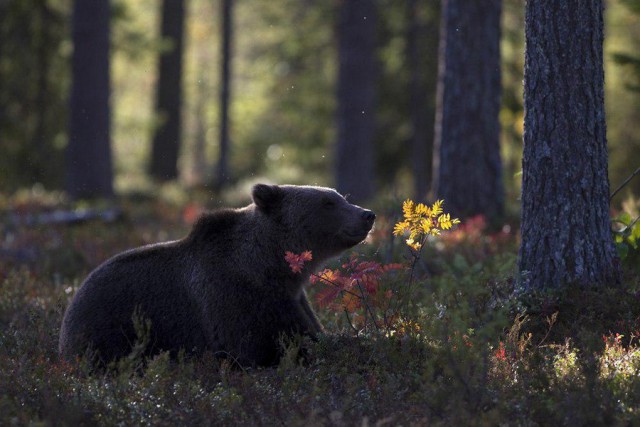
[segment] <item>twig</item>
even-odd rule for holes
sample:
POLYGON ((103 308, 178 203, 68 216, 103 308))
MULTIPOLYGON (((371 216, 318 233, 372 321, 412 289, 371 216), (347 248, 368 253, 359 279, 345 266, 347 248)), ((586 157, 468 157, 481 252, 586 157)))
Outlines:
POLYGON ((355 327, 351 321, 348 310, 345 308, 344 307, 344 312, 350 327, 351 327, 356 334, 356 335, 359 334, 360 331, 355 327))
POLYGON ((640 216, 639 215, 636 219, 627 226, 628 229, 632 230, 637 222, 640 220, 640 216))
POLYGON ((412 287, 414 279, 414 275, 416 266, 421 257, 421 253, 423 249, 424 245, 426 241, 426 236, 420 241, 421 245, 417 251, 413 250, 410 252, 413 258, 411 262, 410 271, 408 282, 407 290, 404 298, 397 298, 397 303, 392 315, 397 316, 400 312, 404 304, 406 299, 411 297, 412 287))
POLYGON ((377 331, 379 332, 380 328, 377 324, 376 317, 369 305, 365 296, 364 292, 362 288, 359 280, 356 280, 356 283, 359 290, 360 290, 365 307, 366 311, 368 311, 372 319, 372 321, 377 331))
POLYGON ((619 186, 610 196, 610 200, 625 186, 627 185, 629 181, 631 181, 634 177, 640 173, 640 167, 639 167, 619 186))
MULTIPOLYGON (((322 281, 321 282, 328 284, 337 288, 340 292, 349 294, 358 298, 364 300, 364 298, 356 293, 352 292, 333 282, 327 279, 316 274, 311 274, 322 281)), ((344 312, 350 327, 351 327, 356 334, 360 332, 353 324, 346 308, 344 308, 344 312)), ((365 302, 366 305, 366 299, 365 302)), ((366 326, 366 320, 365 323, 366 326)))
POLYGON ((312 276, 314 276, 321 280, 323 282, 333 286, 337 288, 342 292, 348 293, 349 294, 358 298, 361 298, 361 296, 355 293, 345 289, 341 286, 327 279, 316 274, 312 274, 312 276))

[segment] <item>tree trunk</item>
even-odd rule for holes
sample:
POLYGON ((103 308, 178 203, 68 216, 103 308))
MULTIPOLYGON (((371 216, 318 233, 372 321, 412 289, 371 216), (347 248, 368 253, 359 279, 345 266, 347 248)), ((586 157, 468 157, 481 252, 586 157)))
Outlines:
POLYGON ((341 193, 350 195, 351 200, 360 201, 370 198, 374 191, 374 148, 373 144, 375 121, 375 72, 376 64, 375 57, 376 17, 374 0, 341 0, 340 7, 338 29, 339 47, 339 63, 337 96, 338 100, 337 113, 336 178, 336 186, 341 193))
POLYGON ((162 0, 162 20, 161 31, 163 39, 171 41, 171 49, 161 54, 160 58, 156 97, 156 113, 159 119, 159 123, 155 131, 152 144, 150 173, 153 178, 159 181, 175 180, 178 176, 178 159, 181 135, 182 75, 183 39, 184 27, 184 0, 162 0))
POLYGON ((35 19, 39 20, 36 55, 36 99, 34 117, 35 121, 34 130, 31 139, 32 178, 37 182, 46 183, 50 176, 48 164, 50 164, 52 155, 51 144, 47 144, 47 131, 48 93, 49 91, 48 82, 51 54, 49 50, 50 46, 50 32, 49 28, 52 17, 48 6, 46 2, 41 2, 34 10, 35 19))
POLYGON ((554 288, 570 283, 586 286, 612 283, 618 279, 618 264, 610 229, 606 131, 604 104, 603 37, 603 0, 538 0, 527 2, 525 28, 526 45, 525 62, 525 124, 523 166, 521 245, 519 262, 524 289, 554 288))
POLYGON ((444 199, 447 207, 456 216, 466 217, 482 214, 491 218, 502 215, 504 197, 499 146, 500 127, 498 118, 500 107, 501 83, 500 60, 500 28, 501 0, 472 1, 466 0, 443 0, 439 60, 439 81, 437 101, 435 144, 437 157, 434 163, 434 186, 437 196, 444 199))
POLYGON ((76 0, 73 7, 72 28, 72 36, 74 48, 72 60, 72 84, 70 98, 69 142, 67 147, 66 188, 71 197, 78 198, 109 196, 113 195, 112 180, 112 170, 110 144, 110 110, 109 105, 110 85, 109 62, 110 34, 110 2, 106 0, 87 1, 76 0))
MULTIPOLYGON (((193 186, 200 186, 208 182, 206 177, 208 173, 206 150, 207 142, 207 120, 206 109, 209 98, 209 94, 207 90, 199 90, 195 95, 195 108, 193 112, 195 133, 193 140, 191 171, 188 181, 188 185, 193 186)), ((204 61, 199 63, 199 81, 202 89, 209 88, 208 79, 207 75, 209 71, 204 65, 204 61)))
POLYGON ((222 27, 221 43, 222 61, 220 92, 220 128, 219 155, 216 176, 216 187, 221 188, 229 183, 229 168, 228 164, 229 140, 229 105, 231 90, 231 53, 233 32, 233 0, 222 0, 221 29, 222 27))
POLYGON ((432 176, 433 148, 435 109, 435 100, 437 65, 437 58, 424 54, 437 49, 438 39, 438 24, 434 16, 439 16, 438 0, 431 0, 427 2, 418 0, 407 0, 407 57, 410 75, 410 110, 412 127, 411 142, 412 168, 414 183, 414 195, 416 199, 424 199, 430 189, 432 176))

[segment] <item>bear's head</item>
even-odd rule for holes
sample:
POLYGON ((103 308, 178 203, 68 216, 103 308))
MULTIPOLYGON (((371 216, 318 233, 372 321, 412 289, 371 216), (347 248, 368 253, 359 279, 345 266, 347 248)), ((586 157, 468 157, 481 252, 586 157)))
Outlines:
POLYGON ((265 216, 286 235, 281 237, 286 241, 287 249, 293 251, 311 250, 316 259, 334 256, 364 240, 373 226, 376 215, 371 211, 350 203, 336 191, 329 188, 309 186, 275 185, 258 184, 253 187, 252 197, 257 210, 265 216))

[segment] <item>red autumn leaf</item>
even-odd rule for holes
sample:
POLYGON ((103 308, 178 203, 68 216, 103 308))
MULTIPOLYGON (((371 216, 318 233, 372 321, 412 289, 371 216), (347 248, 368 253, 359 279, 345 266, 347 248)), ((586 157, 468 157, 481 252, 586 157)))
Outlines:
POLYGON ((499 344, 499 347, 494 353, 495 358, 502 361, 506 361, 507 359, 506 354, 506 350, 502 341, 499 344))
POLYGON ((342 304, 344 308, 347 312, 352 313, 358 310, 362 306, 361 302, 361 298, 351 293, 344 293, 342 300, 342 304))
POLYGON ((290 269, 295 273, 300 273, 302 270, 305 262, 312 260, 312 251, 305 251, 300 254, 296 254, 287 250, 285 253, 285 259, 289 265, 290 269))
POLYGON ((335 287, 328 286, 323 289, 316 294, 316 300, 319 306, 323 308, 331 306, 341 291, 340 289, 335 287))
POLYGON ((392 263, 383 265, 384 272, 395 270, 399 270, 404 269, 407 267, 403 264, 399 263, 392 263))

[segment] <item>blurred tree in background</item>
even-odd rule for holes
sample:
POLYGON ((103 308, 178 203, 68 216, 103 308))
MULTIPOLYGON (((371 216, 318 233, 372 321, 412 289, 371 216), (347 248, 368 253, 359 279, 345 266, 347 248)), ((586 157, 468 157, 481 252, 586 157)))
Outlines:
MULTIPOLYGON (((636 0, 619 0, 615 2, 606 4, 607 19, 605 43, 608 43, 610 55, 605 60, 607 98, 606 96, 607 130, 609 142, 610 174, 612 188, 615 188, 640 165, 640 134, 637 130, 637 124, 640 117, 640 56, 637 52, 640 48, 640 2, 636 0)), ((625 189, 623 194, 640 194, 640 179, 635 178, 625 189)))
POLYGON ((72 198, 85 198, 113 195, 113 178, 111 154, 110 111, 110 29, 111 13, 109 0, 94 1, 90 3, 82 0, 74 0, 72 19, 72 33, 73 47, 69 117, 69 140, 66 150, 66 190, 72 198))
MULTIPOLYGON (((338 26, 342 2, 314 0, 234 1, 234 49, 231 56, 233 97, 229 103, 229 133, 234 139, 227 151, 228 166, 237 185, 263 178, 279 182, 335 185, 339 60, 338 26)), ((66 125, 69 108, 72 0, 9 0, 0 3, 0 143, 6 155, 0 156, 0 190, 10 192, 42 182, 47 189, 63 187, 63 152, 68 140, 66 125)), ((374 185, 377 193, 387 191, 424 196, 429 188, 429 160, 438 46, 439 0, 373 0, 377 9, 374 54, 375 124, 373 136, 374 185)), ((112 33, 111 72, 112 137, 116 192, 148 190, 156 187, 148 173, 151 154, 150 136, 158 124, 155 108, 158 56, 171 48, 161 35, 161 0, 111 0, 112 33)), ((184 19, 181 146, 176 165, 181 184, 213 183, 220 159, 222 39, 221 1, 190 0, 184 19)), ((611 184, 615 187, 635 169, 640 161, 640 133, 635 130, 640 114, 640 96, 628 88, 636 82, 632 62, 640 40, 640 20, 632 0, 610 0, 606 12, 605 60, 611 184), (625 55, 626 66, 614 61, 614 54, 625 55)), ((501 45, 502 97, 500 122, 504 177, 509 208, 515 207, 520 190, 523 115, 522 96, 524 5, 521 0, 503 0, 501 45)), ((640 180, 635 180, 624 190, 620 199, 630 192, 640 193, 640 180)))
POLYGON ((422 199, 430 187, 431 173, 431 160, 437 76, 439 11, 440 0, 397 1, 383 0, 378 2, 380 11, 377 23, 377 78, 376 125, 374 141, 376 182, 378 188, 400 189, 408 194, 415 192, 422 199))
POLYGON ((231 87, 231 53, 233 37, 233 0, 222 0, 221 9, 221 56, 220 89, 220 126, 219 155, 216 173, 216 187, 221 188, 229 182, 230 176, 228 156, 230 142, 229 131, 229 110, 231 87))
POLYGON ((237 33, 236 92, 234 99, 237 126, 233 129, 235 150, 244 156, 232 155, 231 161, 239 175, 265 175, 280 182, 333 184, 332 169, 336 99, 335 90, 337 56, 335 26, 337 9, 336 3, 317 0, 283 0, 279 2, 242 2, 238 4, 236 28, 245 28, 252 25, 258 37, 242 30, 237 33))
POLYGON ((467 217, 479 214, 494 218, 502 215, 504 199, 499 142, 500 134, 499 118, 501 86, 500 57, 501 0, 474 2, 462 0, 444 0, 443 5, 440 43, 438 101, 436 121, 434 186, 437 197, 445 199, 453 215, 467 217))
POLYGON ((376 69, 377 65, 375 57, 376 45, 376 15, 375 2, 371 0, 342 0, 340 4, 340 10, 338 24, 338 47, 337 118, 337 135, 335 161, 337 190, 345 194, 349 194, 353 200, 360 201, 371 198, 374 192, 374 151, 373 141, 375 128, 376 69))
POLYGON ((523 98, 524 40, 524 9, 522 0, 503 0, 501 51, 501 61, 502 89, 500 118, 501 132, 500 146, 503 169, 503 180, 505 184, 506 200, 518 200, 521 190, 522 150, 524 114, 523 98))
POLYGON ((66 140, 67 94, 70 79, 68 62, 70 55, 68 11, 68 1, 14 0, 0 2, 0 146, 2 150, 0 157, 0 190, 9 190, 35 183, 45 183, 50 188, 60 188, 63 183, 63 151, 66 140))
POLYGON ((439 26, 438 22, 439 12, 439 1, 430 1, 407 0, 407 39, 406 43, 407 61, 407 67, 410 75, 409 80, 411 131, 410 137, 412 149, 412 169, 415 198, 420 199, 424 198, 430 189, 432 176, 433 147, 435 112, 436 78, 437 72, 437 57, 427 54, 435 51, 439 40, 439 26))
MULTIPOLYGON (((625 79, 625 84, 630 91, 640 92, 640 55, 636 54, 634 49, 627 49, 624 51, 619 51, 613 52, 612 57, 615 62, 619 64, 630 68, 630 78, 625 79)), ((637 16, 640 15, 640 3, 636 0, 621 0, 622 5, 632 13, 637 16)))
POLYGON ((156 112, 158 122, 153 137, 150 164, 150 174, 158 181, 166 181, 178 178, 178 157, 181 144, 182 112, 182 73, 185 6, 183 0, 162 0, 161 25, 161 35, 168 45, 168 49, 160 54, 158 78, 156 89, 156 112))

